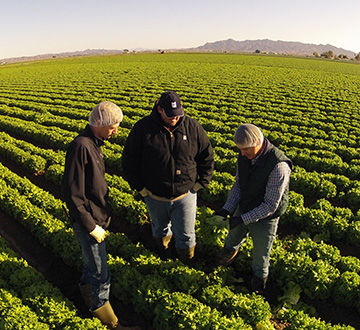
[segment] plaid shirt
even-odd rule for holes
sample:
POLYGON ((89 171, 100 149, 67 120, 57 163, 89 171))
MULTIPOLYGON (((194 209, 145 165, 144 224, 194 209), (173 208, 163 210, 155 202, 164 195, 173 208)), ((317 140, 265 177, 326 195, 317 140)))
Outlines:
MULTIPOLYGON (((267 184, 263 202, 258 206, 248 212, 241 215, 244 223, 246 225, 267 217, 274 213, 277 209, 290 179, 291 170, 289 166, 286 162, 279 162, 270 173, 267 184)), ((226 202, 223 208, 229 211, 230 213, 234 211, 241 199, 241 191, 238 180, 238 174, 236 174, 235 182, 231 189, 226 202)), ((253 164, 256 162, 257 158, 252 159, 253 164)))

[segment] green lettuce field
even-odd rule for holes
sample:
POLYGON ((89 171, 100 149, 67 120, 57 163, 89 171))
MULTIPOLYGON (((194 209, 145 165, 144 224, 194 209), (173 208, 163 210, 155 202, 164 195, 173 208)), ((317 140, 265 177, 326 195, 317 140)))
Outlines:
POLYGON ((0 279, 0 329, 7 329, 61 329, 105 329, 99 322, 84 311, 77 296, 75 284, 71 295, 65 281, 54 281, 43 273, 39 257, 35 263, 30 249, 24 255, 24 242, 35 242, 64 266, 64 278, 74 280, 81 269, 80 250, 62 209, 60 186, 67 144, 85 127, 91 109, 98 103, 105 100, 115 102, 124 111, 124 120, 117 135, 106 142, 104 153, 114 217, 108 238, 109 263, 112 275, 112 298, 119 303, 118 315, 133 313, 140 315, 143 328, 160 330, 189 329, 360 329, 360 65, 356 62, 260 55, 224 54, 141 53, 112 56, 77 57, 0 66, 0 211, 0 279), (215 172, 209 188, 199 192, 196 260, 193 266, 185 266, 176 257, 166 260, 159 257, 151 239, 150 222, 144 203, 121 177, 121 159, 123 146, 130 130, 136 121, 150 113, 156 99, 166 90, 175 90, 181 96, 186 114, 198 120, 207 132, 215 151, 215 172), (212 215, 215 209, 222 206, 234 181, 237 149, 232 139, 237 126, 245 122, 252 123, 260 127, 268 139, 290 157, 294 164, 290 187, 290 204, 285 215, 281 218, 277 238, 272 252, 269 285, 264 297, 248 291, 252 243, 250 237, 242 248, 234 264, 230 268, 218 267, 214 261, 228 232, 228 223, 216 221, 212 215), (12 234, 5 225, 6 221, 18 227, 25 235, 12 234))

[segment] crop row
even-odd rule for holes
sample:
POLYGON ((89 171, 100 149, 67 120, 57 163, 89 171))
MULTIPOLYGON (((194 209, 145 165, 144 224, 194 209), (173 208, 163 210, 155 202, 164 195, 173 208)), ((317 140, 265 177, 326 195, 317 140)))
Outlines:
MULTIPOLYGON (((295 164, 305 168, 309 171, 330 172, 337 174, 346 175, 352 179, 357 178, 360 172, 360 167, 355 160, 350 161, 350 165, 342 161, 341 157, 330 151, 326 151, 324 149, 315 150, 311 150, 307 148, 298 149, 294 147, 290 149, 286 146, 281 146, 289 155, 293 160, 295 164)), ((35 139, 41 143, 45 143, 64 150, 76 133, 56 127, 61 119, 48 122, 48 124, 52 124, 49 129, 38 123, 30 123, 13 117, 3 116, 0 123, 0 127, 8 132, 20 135, 25 138, 35 139)), ((216 164, 216 169, 220 172, 228 172, 232 174, 235 172, 235 163, 234 159, 236 154, 232 140, 232 134, 223 135, 210 132, 209 136, 215 150, 216 164)), ((111 140, 117 144, 111 144, 111 148, 107 148, 108 150, 112 149, 111 156, 108 161, 114 166, 119 163, 119 154, 122 150, 121 146, 125 141, 128 133, 128 129, 124 128, 120 130, 118 135, 111 140), (114 158, 117 153, 118 157, 114 158)), ((346 158, 355 157, 357 152, 353 147, 346 155, 346 158)), ((31 116, 36 116, 36 112, 31 116)))
MULTIPOLYGON (((24 139, 29 139, 44 145, 50 146, 54 149, 66 150, 67 147, 72 140, 76 137, 78 133, 69 131, 53 126, 51 128, 38 124, 32 122, 28 122, 20 119, 6 116, 0 116, 0 129, 14 135, 20 136, 24 139)), ((108 158, 108 165, 117 168, 121 163, 120 159, 123 147, 117 144, 112 144, 107 141, 107 147, 104 151, 104 158, 108 158)))
POLYGON ((48 282, 43 275, 30 266, 9 247, 4 239, 0 235, 0 306, 0 329, 39 329, 43 330, 50 329, 78 330, 89 329, 106 329, 98 319, 81 318, 77 310, 71 301, 64 297, 60 290, 48 282))
MULTIPOLYGON (((207 105, 196 118, 200 121, 206 131, 213 132, 218 132, 222 134, 232 134, 240 122, 246 119, 264 129, 263 130, 273 143, 287 147, 315 149, 325 149, 343 158, 345 162, 350 162, 353 156, 360 156, 356 148, 359 142, 359 136, 360 130, 350 123, 344 127, 340 126, 337 122, 336 131, 333 124, 319 122, 319 119, 305 118, 303 113, 301 122, 294 124, 284 115, 279 117, 279 111, 276 119, 265 112, 258 116, 254 116, 250 111, 244 110, 240 118, 236 115, 232 116, 231 113, 226 113, 227 119, 227 125, 222 125, 222 118, 225 114, 224 110, 213 112, 211 110, 211 106, 207 105)), ((37 105, 31 107, 31 98, 26 101, 22 101, 18 100, 11 102, 4 98, 0 100, 2 104, 0 112, 5 115, 11 115, 19 118, 31 120, 44 124, 46 126, 56 126, 67 129, 78 131, 83 127, 88 115, 86 111, 63 109, 61 111, 61 116, 56 116, 51 113, 55 110, 37 105), (74 117, 78 120, 73 122, 74 117), (75 115, 78 111, 80 115, 75 115)), ((135 121, 148 113, 148 105, 142 105, 142 109, 130 110, 133 105, 130 103, 126 106, 124 123, 127 128, 131 128, 135 121)), ((38 97, 37 102, 42 102, 38 97)), ((236 114, 241 110, 237 109, 236 114)), ((293 122, 293 115, 290 117, 293 122)))
MULTIPOLYGON (((292 65, 301 69, 284 69, 282 64, 274 68, 268 68, 256 59, 247 56, 244 60, 257 62, 257 71, 251 71, 252 67, 240 65, 241 76, 234 75, 232 71, 240 69, 233 65, 203 65, 203 69, 209 70, 206 74, 207 85, 198 83, 205 74, 189 76, 188 86, 182 86, 184 103, 190 114, 209 126, 209 131, 229 132, 234 129, 233 125, 245 120, 257 122, 263 129, 280 134, 288 144, 294 136, 300 137, 291 143, 299 143, 303 140, 311 143, 311 148, 316 147, 316 141, 320 139, 334 147, 334 140, 340 145, 357 147, 359 127, 354 109, 358 108, 357 84, 356 75, 339 75, 334 73, 322 76, 319 72, 314 73, 313 69, 305 70, 300 65, 301 61, 293 61, 292 65), (225 115, 230 125, 220 125, 225 115), (210 75, 218 70, 221 74, 210 75), (330 81, 333 88, 327 88, 330 81), (255 80, 257 84, 250 84, 255 80), (196 85, 196 94, 193 90, 196 85), (267 78, 268 73, 272 79, 267 78), (276 76, 272 71, 277 71, 276 76), (211 123, 208 119, 214 119, 211 123), (311 136, 313 141, 308 140, 311 136)), ((0 103, 24 109, 29 109, 41 113, 63 107, 61 115, 71 117, 78 113, 82 114, 78 119, 86 119, 86 109, 90 109, 99 100, 107 99, 112 100, 124 108, 126 116, 135 108, 130 116, 143 116, 150 108, 160 88, 156 86, 151 89, 140 69, 145 67, 140 62, 136 65, 137 59, 133 59, 134 63, 125 62, 121 64, 127 67, 122 74, 131 69, 132 75, 123 75, 120 82, 115 77, 107 77, 108 81, 101 75, 96 83, 87 82, 79 87, 75 78, 65 83, 58 76, 56 80, 42 78, 36 88, 30 88, 32 81, 18 89, 5 82, 0 103), (132 79, 139 83, 134 89, 132 79), (143 75, 142 82, 139 75, 143 75)), ((116 62, 109 59, 105 63, 110 71, 120 72, 116 62)), ((183 74, 181 70, 187 71, 193 63, 182 64, 178 74, 183 74)), ((213 56, 210 60, 224 64, 225 58, 213 56)), ((155 67, 155 63, 146 71, 150 75, 159 75, 158 71, 149 71, 155 67)), ((89 72, 85 70, 78 77, 79 81, 89 72)), ((351 67, 339 67, 340 73, 351 67)), ((84 67, 88 70, 93 66, 89 65, 84 67)), ((153 57, 149 62, 158 60, 153 57)), ((160 67, 167 72, 168 68, 160 67)), ((324 64, 315 63, 319 67, 324 64)), ((63 76, 67 78, 69 71, 63 76)), ((176 56, 171 56, 170 62, 176 56)), ((163 83, 167 86, 174 84, 163 83)), ((67 67, 63 64, 62 70, 67 67)))
MULTIPOLYGON (((287 212, 282 221, 291 223, 312 235, 321 234, 322 239, 327 241, 331 238, 345 241, 358 246, 360 234, 360 223, 357 215, 355 216, 349 208, 333 207, 329 201, 321 201, 309 208, 304 207, 304 199, 302 195, 309 197, 326 198, 332 198, 336 196, 338 191, 342 194, 337 198, 345 202, 354 209, 359 209, 360 185, 359 181, 352 181, 344 176, 326 173, 308 172, 301 168, 295 167, 290 186, 296 192, 287 212)), ((7 133, 0 132, 3 143, 0 149, 0 153, 29 169, 35 172, 45 172, 46 178, 59 185, 63 174, 64 152, 56 152, 35 147, 29 143, 10 137, 7 133)), ((127 182, 120 177, 106 174, 106 179, 111 189, 110 194, 116 215, 126 218, 129 223, 143 223, 147 221, 148 217, 143 203, 137 199, 136 194, 130 188, 127 182)), ((234 181, 233 176, 226 172, 215 171, 213 179, 208 188, 199 192, 201 198, 208 203, 221 203, 226 199, 227 193, 234 181)), ((234 162, 235 154, 231 151, 229 161, 234 162)), ((218 151, 221 159, 226 159, 227 155, 218 151)), ((106 161, 109 162, 109 155, 105 150, 106 161)), ((118 153, 113 161, 113 162, 120 158, 118 153)), ((219 149, 215 148, 215 152, 219 149)))
POLYGON ((292 192, 290 196, 291 201, 285 215, 283 215, 281 219, 284 224, 289 223, 298 229, 306 232, 313 236, 317 236, 317 239, 326 241, 333 240, 339 240, 355 246, 360 246, 360 226, 359 215, 354 216, 349 208, 333 207, 330 202, 324 199, 320 199, 309 208, 304 207, 304 199, 302 195, 292 192))
MULTIPOLYGON (((174 292, 178 292, 179 303, 184 304, 187 298, 182 295, 190 294, 194 297, 190 299, 195 304, 207 303, 207 299, 212 301, 210 305, 218 310, 236 309, 236 312, 227 312, 240 317, 254 325, 260 322, 269 322, 270 313, 269 306, 260 297, 253 294, 249 297, 234 293, 225 285, 225 281, 221 274, 210 279, 205 273, 187 267, 177 261, 163 262, 148 251, 130 243, 122 234, 110 234, 108 252, 113 256, 120 253, 121 257, 110 258, 110 264, 113 269, 115 281, 114 289, 120 297, 124 290, 130 290, 129 295, 134 296, 134 291, 138 284, 141 276, 141 282, 144 283, 145 297, 134 297, 134 305, 143 313, 149 313, 149 307, 143 300, 151 302, 156 305, 164 303, 163 298, 172 299, 174 292), (251 305, 247 311, 239 311, 242 307, 251 305), (220 299, 219 305, 214 306, 216 300, 220 299), (219 299, 212 292, 219 292, 219 299), (227 300, 234 302, 228 306, 227 300), (148 282, 143 279, 151 276, 148 282), (154 285, 158 288, 152 292, 154 285), (247 302, 239 303, 245 299, 247 302), (253 316, 255 310, 258 314, 253 316), (123 283, 127 284, 123 288, 123 283), (254 304, 259 304, 255 308, 254 304)), ((4 189, 1 195, 1 207, 31 229, 44 245, 54 249, 73 267, 79 267, 79 262, 75 257, 80 255, 78 250, 74 248, 74 238, 63 223, 44 211, 51 203, 42 205, 42 211, 34 204, 30 193, 29 198, 19 193, 17 189, 10 188, 2 178, 2 185, 4 189), (51 219, 52 227, 47 219, 51 219)), ((211 254, 207 244, 211 244, 215 254, 215 248, 220 249, 219 243, 226 233, 225 224, 211 230, 211 225, 203 220, 208 218, 210 210, 206 208, 201 208, 199 216, 199 245, 211 254), (220 239, 216 240, 218 234, 220 239)), ((306 281, 305 291, 313 292, 313 285, 316 285, 316 298, 332 296, 332 288, 340 286, 328 273, 326 279, 313 277, 313 281, 306 281), (323 284, 332 279, 331 290, 323 284)), ((274 273, 281 273, 281 284, 288 283, 290 279, 302 279, 304 275, 300 276, 294 266, 291 272, 286 271, 294 257, 286 249, 278 247, 277 251, 281 250, 284 255, 276 260, 286 260, 290 263, 285 266, 274 265, 274 273)), ((309 280, 313 274, 323 274, 317 264, 307 261, 307 267, 301 267, 309 280)), ((359 272, 360 266, 355 264, 349 273, 354 273, 354 269, 359 272)), ((352 289, 348 286, 349 292, 358 292, 358 286, 352 289)), ((170 322, 179 322, 172 314, 170 322)), ((239 262, 238 265, 246 265, 248 262, 239 262)), ((155 316, 155 323, 160 322, 155 316)), ((249 255, 247 250, 243 257, 249 255)), ((211 308, 207 311, 212 315, 211 308)), ((359 297, 352 293, 355 299, 359 297)), ((4 168, 2 172, 7 172, 4 168)), ((8 178, 9 173, 5 173, 8 178)), ((42 200, 46 194, 44 192, 42 200)))
MULTIPOLYGON (((334 239, 347 240, 352 244, 358 245, 360 234, 359 216, 355 216, 349 208, 335 208, 328 202, 317 203, 311 208, 305 208, 302 195, 309 197, 326 198, 333 198, 340 192, 339 200, 343 201, 353 209, 359 209, 360 191, 360 181, 352 181, 344 176, 327 173, 307 172, 303 168, 295 167, 290 186, 298 194, 294 194, 294 199, 282 221, 292 223, 312 235, 321 234, 324 240, 334 239), (338 210, 335 214, 332 210, 338 210)), ((3 143, 0 149, 0 153, 29 169, 34 172, 45 172, 45 177, 55 183, 60 184, 63 172, 64 152, 56 152, 35 147, 31 144, 11 137, 7 133, 0 132, 3 143)), ((136 196, 126 181, 116 176, 106 175, 107 180, 111 189, 111 195, 116 215, 126 218, 130 223, 146 222, 147 217, 145 208, 140 201, 136 200, 136 196)), ((234 181, 233 176, 226 172, 215 171, 213 179, 208 188, 199 192, 201 198, 208 203, 221 203, 226 199, 227 193, 234 181)), ((235 153, 215 147, 216 156, 223 160, 228 158, 228 162, 234 163, 235 153)), ((105 149, 105 160, 110 167, 118 161, 122 153, 118 151, 112 159, 113 149, 105 149)))
MULTIPOLYGON (((121 239, 115 239, 120 235, 110 234, 109 241, 109 262, 114 279, 113 292, 115 296, 124 297, 124 288, 119 289, 119 285, 126 285, 127 290, 131 290, 130 299, 137 299, 136 308, 143 313, 151 311, 151 315, 170 313, 172 322, 186 322, 186 311, 176 305, 190 301, 195 308, 192 312, 199 320, 194 322, 204 322, 208 324, 222 324, 230 326, 244 326, 242 319, 227 318, 209 307, 204 306, 196 299, 188 296, 189 292, 177 293, 171 303, 172 296, 166 287, 171 288, 170 284, 164 285, 171 281, 169 276, 174 265, 168 265, 168 274, 162 278, 152 275, 148 271, 146 276, 141 274, 141 282, 134 265, 125 265, 121 257, 112 257, 112 253, 119 254, 123 257, 130 248, 139 255, 137 261, 149 263, 150 255, 143 256, 140 254, 148 251, 132 244, 126 237, 126 242, 121 242, 121 239), (210 319, 202 319, 200 310, 208 312, 210 319), (151 283, 162 283, 153 293, 151 283), (152 305, 146 295, 151 293, 159 297, 154 296, 152 305), (182 311, 183 315, 176 317, 176 311, 182 311), (174 311, 169 310, 170 303, 174 304, 174 311), (131 285, 130 279, 136 279, 136 284, 131 285), (131 273, 129 278, 124 282, 124 276, 128 275, 131 273), (117 246, 114 252, 111 246, 117 246), (139 283, 143 284, 139 290, 139 283), (114 236, 114 240, 110 237, 114 236)), ((23 224, 46 246, 50 248, 72 267, 80 268, 80 251, 71 230, 61 221, 55 218, 44 210, 37 207, 25 196, 20 194, 17 190, 10 187, 1 179, 2 188, 0 201, 1 208, 23 224)), ((203 272, 195 277, 199 278, 196 283, 192 280, 186 278, 181 281, 185 286, 192 285, 196 288, 200 281, 206 281, 207 277, 203 272)), ((167 329, 173 329, 161 315, 153 321, 165 323, 158 328, 167 329)), ((254 311, 264 310, 264 302, 261 297, 261 303, 254 311)), ((181 264, 182 272, 191 271, 185 266, 181 264)), ((154 256, 157 265, 162 261, 154 256)), ((245 298, 253 304, 256 300, 245 298)), ((182 277, 181 273, 173 276, 182 277)), ((153 267, 154 271, 158 267, 153 267)))
MULTIPOLYGON (((359 66, 300 59, 231 55, 170 54, 164 56, 142 55, 63 60, 2 68, 0 75, 0 110, 7 123, 4 127, 0 120, 0 130, 49 148, 58 149, 60 162, 50 159, 44 149, 30 150, 18 139, 9 140, 3 148, 5 157, 22 164, 30 171, 37 159, 27 161, 29 154, 39 156, 39 170, 45 166, 45 177, 59 185, 62 177, 64 151, 70 138, 67 134, 75 133, 86 121, 90 109, 99 101, 108 100, 120 105, 124 112, 125 117, 118 135, 105 144, 104 155, 107 169, 121 170, 121 158, 122 148, 129 131, 136 121, 150 112, 156 97, 166 89, 174 89, 180 93, 187 114, 199 120, 207 132, 215 152, 215 173, 208 189, 200 190, 199 195, 206 204, 217 205, 224 201, 234 180, 236 156, 238 152, 233 142, 234 131, 241 122, 251 122, 261 127, 267 137, 293 160, 295 165, 291 180, 291 199, 288 211, 281 222, 313 237, 313 241, 304 238, 276 240, 272 256, 271 277, 285 292, 296 291, 302 297, 332 300, 341 305, 356 309, 358 272, 356 261, 341 257, 337 260, 330 259, 328 254, 339 257, 339 251, 321 242, 336 239, 357 247, 359 241, 360 157, 358 148, 360 123, 358 110, 360 105, 358 90, 359 80, 359 66), (17 126, 31 126, 37 121, 37 131, 28 135, 26 130, 17 126), (54 144, 50 136, 40 136, 51 130, 60 142, 54 144), (347 305, 344 296, 350 296, 347 305)), ((117 215, 134 223, 146 222, 144 205, 119 176, 107 175, 113 205, 117 215)), ((221 247, 227 232, 227 226, 212 219, 212 209, 200 207, 196 226, 199 242, 197 251, 211 260, 221 247)), ((290 323, 292 328, 324 329, 331 326, 312 318, 297 309, 308 310, 301 300, 295 305, 293 299, 289 308, 272 309, 273 316, 290 323)), ((248 274, 250 268, 251 240, 244 246, 234 266, 238 276, 248 274)), ((233 299, 227 305, 237 305, 232 296, 239 285, 230 285, 231 291, 218 294, 218 283, 211 283, 206 305, 216 310, 223 310, 210 304, 210 295, 221 300, 225 296, 233 299)), ((121 254, 123 264, 139 271, 138 281, 148 274, 141 269, 151 269, 151 265, 135 262, 121 254)), ((169 292, 179 300, 190 296, 167 286, 162 292, 169 292)), ((160 300, 161 295, 147 297, 149 303, 160 300)), ((172 310, 168 315, 169 324, 175 322, 172 310)), ((200 290, 191 296, 200 302, 200 290)), ((136 305, 141 305, 145 297, 140 295, 136 305)), ((133 269, 122 279, 130 280, 133 269)), ((158 266, 159 261, 150 258, 158 266)), ((151 286, 152 277, 146 285, 151 286)), ((37 205, 33 199, 30 204, 37 205)), ((109 243, 114 236, 110 234, 109 243)))
MULTIPOLYGON (((237 109, 246 108, 252 108, 256 105, 262 106, 267 110, 273 106, 278 108, 309 109, 318 109, 329 112, 329 108, 339 105, 346 109, 351 108, 356 101, 352 87, 356 89, 356 78, 349 75, 339 77, 333 72, 324 77, 313 69, 319 70, 320 63, 306 63, 307 70, 301 70, 300 65, 301 61, 293 61, 292 65, 299 68, 291 70, 283 68, 283 64, 275 67, 277 75, 272 73, 273 68, 269 68, 256 58, 244 57, 244 61, 255 62, 251 65, 242 65, 246 62, 238 63, 233 57, 234 63, 226 63, 229 59, 229 55, 225 58, 218 55, 207 59, 213 65, 206 65, 195 59, 198 63, 193 63, 194 58, 188 63, 176 66, 178 71, 173 79, 181 77, 184 70, 193 71, 200 62, 203 72, 188 76, 187 85, 182 86, 185 92, 186 97, 185 101, 196 105, 209 103, 218 107, 229 105, 237 109), (233 75, 238 65, 241 69, 241 76, 233 75), (326 87, 330 79, 332 79, 332 89, 326 87), (206 77, 207 84, 198 82, 206 77), (252 69, 254 64, 260 73, 252 69), (215 98, 204 98, 208 95, 214 96, 215 98), (193 90, 193 86, 197 87, 195 94, 193 90), (341 94, 336 91, 341 88, 341 94), (318 88, 312 90, 313 85, 318 88), (270 74, 271 80, 266 76, 270 74), (251 84, 254 80, 257 84, 251 84)), ((33 79, 20 89, 19 94, 24 92, 24 99, 32 94, 35 101, 38 96, 50 105, 54 105, 54 101, 58 99, 64 102, 68 102, 67 106, 81 104, 81 99, 88 99, 92 100, 100 95, 112 98, 126 96, 130 102, 136 101, 135 95, 140 94, 148 102, 148 95, 160 88, 156 86, 151 91, 149 86, 154 86, 149 82, 154 82, 153 75, 159 75, 158 63, 151 63, 159 60, 148 56, 146 75, 142 72, 145 66, 137 59, 127 62, 121 59, 123 70, 116 66, 117 59, 108 59, 105 64, 107 70, 116 72, 113 77, 107 75, 97 77, 97 84, 88 79, 79 89, 76 79, 68 79, 69 72, 65 72, 66 63, 62 63, 62 77, 57 76, 57 80, 40 78, 50 83, 44 86, 40 83, 36 89, 25 90, 30 86, 33 79), (121 82, 115 78, 121 73, 121 82), (131 71, 131 75, 123 73, 131 71), (136 88, 130 88, 133 84, 136 88)), ((93 66, 88 60, 83 71, 78 73, 78 80, 83 78, 93 66)), ((170 85, 166 73, 170 69, 160 64, 163 74, 164 85, 170 85)), ((170 62, 180 55, 172 55, 165 60, 170 62)), ((14 86, 10 85, 8 89, 8 94, 14 93, 14 86)), ((22 95, 14 95, 20 99, 22 95)), ((344 67, 338 67, 343 71, 344 67)), ((333 123, 339 123, 335 119, 333 123)))

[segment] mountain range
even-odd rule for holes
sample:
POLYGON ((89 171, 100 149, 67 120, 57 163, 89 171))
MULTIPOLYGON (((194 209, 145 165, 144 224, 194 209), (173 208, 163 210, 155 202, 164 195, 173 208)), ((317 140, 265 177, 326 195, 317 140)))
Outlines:
POLYGON ((272 53, 292 55, 312 56, 316 51, 319 55, 325 52, 331 51, 336 55, 345 55, 349 58, 352 58, 357 54, 353 51, 347 50, 333 46, 328 44, 324 45, 320 44, 320 45, 297 42, 289 41, 280 41, 282 40, 275 41, 267 39, 238 41, 231 39, 219 41, 210 43, 210 42, 196 48, 186 49, 188 51, 215 52, 253 52, 272 53))
MULTIPOLYGON (((213 42, 208 42, 201 46, 194 48, 175 49, 163 50, 163 51, 209 52, 219 52, 252 53, 256 52, 292 55, 309 56, 313 56, 315 52, 321 55, 322 53, 331 51, 336 55, 345 55, 349 58, 354 58, 356 54, 354 51, 347 50, 333 46, 328 44, 324 45, 320 44, 320 45, 297 42, 289 41, 275 41, 267 39, 238 41, 231 39, 213 42)), ((19 57, 0 60, 0 64, 28 61, 79 56, 114 54, 120 54, 129 51, 129 50, 118 50, 94 49, 87 49, 82 51, 68 52, 53 54, 54 53, 19 57)), ((152 52, 158 51, 160 50, 142 49, 130 49, 131 51, 152 52)))

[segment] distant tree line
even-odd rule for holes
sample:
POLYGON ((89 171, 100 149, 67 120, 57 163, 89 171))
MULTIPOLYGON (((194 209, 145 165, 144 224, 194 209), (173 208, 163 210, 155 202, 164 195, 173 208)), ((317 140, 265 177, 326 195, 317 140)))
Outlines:
MULTIPOLYGON (((335 55, 333 51, 329 50, 331 51, 324 52, 321 54, 320 55, 316 52, 315 52, 312 54, 316 57, 319 57, 331 59, 348 59, 348 56, 343 54, 337 55, 335 55)), ((358 61, 360 60, 360 53, 358 53, 358 54, 354 56, 354 59, 358 61)))
MULTIPOLYGON (((329 51, 319 54, 318 52, 314 52, 313 55, 313 56, 321 58, 334 59, 341 59, 341 60, 345 59, 349 59, 347 55, 343 54, 337 55, 335 55, 333 51, 329 50, 329 51)), ((360 61, 360 53, 358 53, 358 54, 354 56, 354 59, 358 61, 360 61)), ((263 52, 258 49, 253 52, 257 54, 262 54, 263 52)), ((265 53, 267 53, 266 51, 265 53)))

